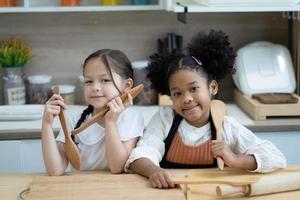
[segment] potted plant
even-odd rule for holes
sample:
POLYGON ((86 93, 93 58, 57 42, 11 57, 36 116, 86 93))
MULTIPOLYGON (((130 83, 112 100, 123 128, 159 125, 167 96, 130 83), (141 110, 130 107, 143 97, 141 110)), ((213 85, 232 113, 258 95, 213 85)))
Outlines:
POLYGON ((0 47, 0 63, 3 68, 21 67, 25 65, 29 60, 31 56, 31 54, 30 45, 19 37, 14 37, 3 41, 2 45, 0 47))
POLYGON ((0 64, 2 67, 4 74, 3 78, 4 98, 4 104, 25 104, 25 87, 23 77, 23 66, 28 62, 31 57, 31 49, 29 44, 22 39, 18 37, 14 37, 4 40, 0 46, 0 64))

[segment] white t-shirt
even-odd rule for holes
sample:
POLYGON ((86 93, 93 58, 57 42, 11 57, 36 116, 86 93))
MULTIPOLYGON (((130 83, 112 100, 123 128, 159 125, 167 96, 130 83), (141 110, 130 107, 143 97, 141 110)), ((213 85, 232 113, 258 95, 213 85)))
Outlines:
MULTIPOLYGON (((254 155, 257 163, 257 168, 254 172, 268 172, 278 168, 282 168, 286 167, 286 160, 283 154, 270 142, 266 140, 262 140, 255 135, 249 130, 239 123, 233 118, 225 116, 222 128, 222 137, 224 142, 229 145, 230 149, 237 154, 249 154, 254 155)), ((165 152, 165 145, 164 141, 166 138, 173 122, 173 109, 170 107, 161 107, 159 111, 155 114, 146 128, 143 136, 139 141, 136 148, 131 152, 130 156, 125 165, 125 171, 128 171, 129 164, 140 158, 148 158, 158 166, 165 152)), ((183 119, 178 128, 179 134, 184 144, 191 146, 196 146, 206 141, 211 138, 211 128, 209 123, 199 128, 192 126, 183 119)))
MULTIPOLYGON (((105 144, 105 129, 97 123, 95 123, 75 136, 75 140, 78 144, 78 148, 80 152, 81 158, 81 163, 80 170, 108 170, 108 165, 106 157, 105 144)), ((119 117, 117 121, 118 129, 121 141, 127 141, 134 138, 139 137, 143 135, 144 123, 143 115, 139 112, 129 107, 122 112, 119 117)), ((69 131, 74 129, 75 126, 83 111, 67 112, 68 127, 69 131)), ((65 143, 65 139, 62 128, 55 140, 65 143)), ((92 117, 91 113, 87 118, 88 119, 92 117)))

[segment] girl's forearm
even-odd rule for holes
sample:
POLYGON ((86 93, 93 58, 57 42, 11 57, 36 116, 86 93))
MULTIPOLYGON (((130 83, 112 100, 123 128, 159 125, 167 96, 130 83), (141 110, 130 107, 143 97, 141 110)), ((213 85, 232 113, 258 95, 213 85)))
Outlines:
POLYGON ((46 170, 49 175, 59 175, 63 174, 68 164, 66 157, 61 153, 55 140, 54 134, 51 125, 47 124, 48 123, 43 123, 42 126, 42 149, 45 167, 46 167, 46 170))
POLYGON ((155 165, 152 161, 146 158, 142 158, 135 160, 132 164, 131 162, 129 169, 134 173, 139 174, 141 175, 149 178, 151 174, 152 174, 157 171, 161 169, 160 167, 155 165))
POLYGON ((249 155, 241 154, 237 154, 234 163, 232 166, 232 167, 242 169, 249 170, 253 170, 257 169, 257 165, 256 160, 254 156, 255 155, 249 155))
POLYGON ((120 139, 120 136, 119 136, 116 122, 106 122, 105 127, 105 133, 106 153, 109 167, 112 173, 122 173, 124 168, 125 163, 128 159, 129 153, 120 139))

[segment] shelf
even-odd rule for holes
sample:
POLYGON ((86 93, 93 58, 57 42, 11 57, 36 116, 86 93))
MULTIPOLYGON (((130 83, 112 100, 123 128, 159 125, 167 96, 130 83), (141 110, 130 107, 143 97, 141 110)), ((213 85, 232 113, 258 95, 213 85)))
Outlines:
POLYGON ((288 11, 295 12, 300 11, 300 4, 280 6, 226 6, 228 7, 206 6, 195 3, 193 0, 158 0, 154 2, 157 4, 145 5, 131 5, 109 6, 101 6, 96 3, 100 0, 82 0, 82 6, 66 7, 59 6, 59 0, 20 0, 20 4, 16 7, 0 7, 0 13, 23 13, 64 12, 91 12, 114 11, 143 11, 162 10, 166 10, 175 12, 180 13, 185 11, 184 6, 186 6, 188 12, 193 13, 198 12, 202 13, 209 12, 290 12, 288 11), (181 5, 176 4, 176 2, 180 2, 181 5))
POLYGON ((24 7, 4 8, 0 8, 0 13, 24 13, 43 12, 84 12, 113 11, 142 11, 159 10, 163 10, 163 8, 159 5, 138 6, 133 6, 130 5, 126 6, 86 6, 66 7, 53 6, 51 7, 24 7))
POLYGON ((152 0, 152 4, 146 5, 131 5, 129 0, 126 1, 124 5, 112 6, 103 6, 99 5, 100 0, 81 0, 81 6, 60 6, 60 0, 19 0, 17 7, 0 7, 0 13, 37 13, 42 12, 40 13, 47 12, 91 12, 114 11, 144 11, 159 10, 163 10, 163 0, 152 0))
POLYGON ((300 4, 293 5, 279 6, 247 6, 219 7, 206 6, 198 4, 190 0, 181 0, 180 3, 181 5, 180 5, 174 4, 174 6, 173 11, 179 13, 184 12, 185 9, 182 5, 186 6, 187 6, 188 11, 189 13, 198 12, 290 12, 288 11, 295 12, 300 11, 300 4))

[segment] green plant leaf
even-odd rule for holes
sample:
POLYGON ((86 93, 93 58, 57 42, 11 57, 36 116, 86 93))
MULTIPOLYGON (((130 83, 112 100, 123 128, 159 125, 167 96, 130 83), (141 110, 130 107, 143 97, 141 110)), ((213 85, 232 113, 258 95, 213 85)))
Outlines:
POLYGON ((3 43, 0 47, 0 64, 4 67, 13 67, 22 66, 26 64, 29 60, 31 57, 31 52, 30 45, 20 38, 15 37, 5 40, 3 43))

